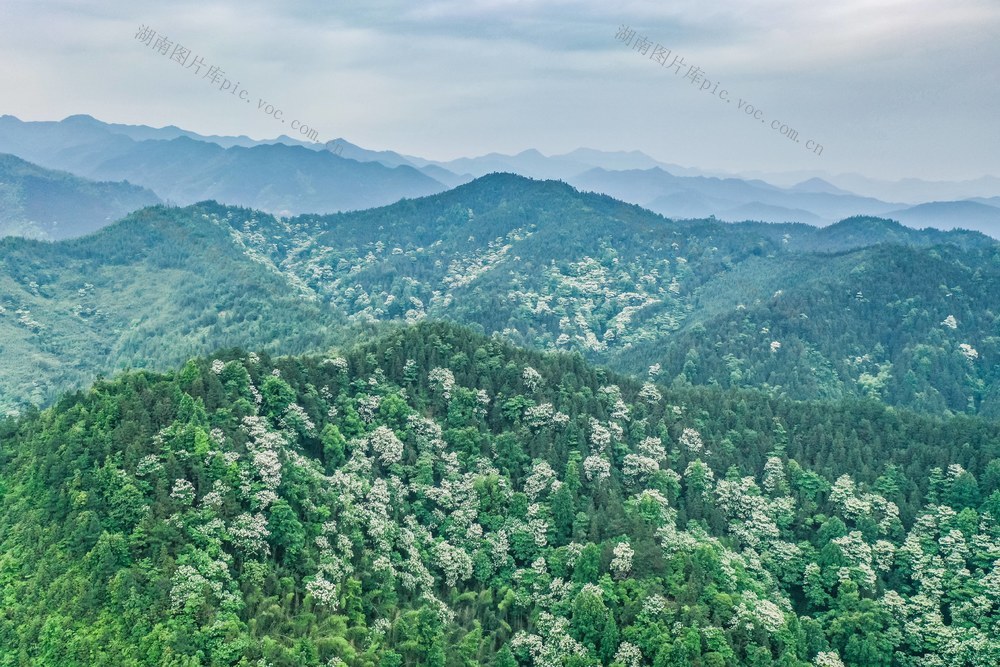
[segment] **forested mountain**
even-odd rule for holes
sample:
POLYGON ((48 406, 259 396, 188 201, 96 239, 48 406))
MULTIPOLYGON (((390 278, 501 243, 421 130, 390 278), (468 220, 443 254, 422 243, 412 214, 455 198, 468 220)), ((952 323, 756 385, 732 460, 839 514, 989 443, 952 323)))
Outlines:
POLYGON ((282 359, 234 350, 195 360, 166 375, 135 371, 63 398, 52 408, 0 423, 0 587, 5 597, 0 623, 0 665, 123 666, 133 665, 564 666, 831 667, 989 666, 1000 662, 1000 426, 973 417, 930 418, 868 401, 796 403, 759 393, 671 387, 618 377, 587 365, 579 355, 541 355, 449 325, 425 323, 384 336, 345 353, 282 359))
POLYGON ((94 182, 65 173, 44 169, 12 155, 0 154, 0 236, 20 236, 44 239, 61 239, 87 234, 111 223, 140 208, 160 203, 159 198, 149 190, 128 183, 108 182, 94 182))
POLYGON ((581 194, 565 184, 497 174, 434 196, 355 213, 278 219, 254 211, 204 204, 183 209, 151 208, 91 237, 55 246, 8 240, 0 246, 0 344, 12 362, 0 372, 0 398, 8 409, 25 398, 50 401, 65 387, 127 364, 159 367, 242 340, 275 351, 298 352, 342 339, 348 327, 414 322, 428 317, 464 322, 530 347, 582 352, 587 358, 638 374, 659 363, 664 381, 762 388, 795 398, 869 396, 935 413, 976 412, 993 417, 1000 415, 997 314, 1000 310, 1000 245, 973 232, 915 231, 885 220, 852 218, 830 227, 670 220, 605 196, 581 194))
POLYGON ((141 368, 168 368, 193 355, 236 344, 286 351, 322 350, 328 338, 328 316, 318 304, 290 288, 287 279, 246 257, 223 226, 211 223, 195 209, 182 210, 157 207, 137 212, 125 220, 84 238, 52 243, 16 238, 0 239, 0 357, 4 360, 0 390, 0 413, 27 402, 48 403, 68 388, 88 384, 97 374, 126 366, 141 368))

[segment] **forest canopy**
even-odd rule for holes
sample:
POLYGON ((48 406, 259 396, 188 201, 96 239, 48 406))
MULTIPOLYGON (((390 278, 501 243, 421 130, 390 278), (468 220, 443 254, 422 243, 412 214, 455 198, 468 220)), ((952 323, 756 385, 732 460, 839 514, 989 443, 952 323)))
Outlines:
POLYGON ((234 349, 189 361, 173 373, 131 371, 60 399, 53 407, 0 423, 0 587, 5 597, 0 623, 0 665, 546 665, 837 666, 994 665, 1000 663, 1000 427, 979 418, 922 416, 869 400, 797 402, 756 391, 663 386, 655 378, 633 380, 592 366, 578 354, 541 354, 449 324, 425 323, 400 329, 340 354, 275 358, 234 349))

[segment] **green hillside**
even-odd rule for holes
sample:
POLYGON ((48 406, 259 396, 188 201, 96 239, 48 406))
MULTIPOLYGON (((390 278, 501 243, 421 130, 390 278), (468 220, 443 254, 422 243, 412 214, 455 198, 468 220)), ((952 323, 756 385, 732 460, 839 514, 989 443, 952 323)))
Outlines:
POLYGON ((289 288, 287 280, 260 264, 248 260, 220 225, 211 223, 197 211, 156 207, 137 212, 122 222, 87 237, 53 244, 17 238, 0 239, 0 355, 5 361, 0 384, 0 408, 11 410, 30 402, 47 404, 66 389, 87 385, 97 374, 125 367, 169 368, 194 355, 237 344, 292 352, 324 348, 327 318, 320 305, 289 288))
POLYGON ((192 361, 168 375, 136 371, 63 398, 47 411, 0 423, 0 541, 0 665, 361 665, 784 666, 996 665, 1000 619, 1000 427, 974 418, 927 418, 869 402, 794 403, 757 393, 663 387, 617 377, 589 366, 577 355, 540 355, 448 325, 422 323, 358 347, 344 356, 281 358, 232 351, 192 361))
POLYGON ((971 232, 914 231, 876 218, 853 218, 824 229, 795 225, 670 220, 604 196, 580 193, 562 183, 495 174, 442 194, 355 213, 276 218, 253 211, 205 203, 181 209, 153 208, 86 239, 55 245, 4 242, 0 247, 0 344, 15 362, 0 372, 0 403, 8 410, 29 401, 46 403, 65 389, 127 365, 165 369, 192 355, 237 344, 290 353, 319 349, 351 339, 355 330, 432 319, 457 321, 536 349, 580 352, 588 359, 636 375, 657 364, 662 382, 759 388, 794 399, 868 397, 937 414, 974 413, 994 417, 1000 414, 998 314, 1000 310, 1000 247, 993 239, 971 232))

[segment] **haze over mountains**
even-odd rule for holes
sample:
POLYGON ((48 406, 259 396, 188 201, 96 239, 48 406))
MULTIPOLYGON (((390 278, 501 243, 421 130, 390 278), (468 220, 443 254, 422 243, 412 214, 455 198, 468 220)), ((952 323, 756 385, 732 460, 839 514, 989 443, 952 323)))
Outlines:
POLYGON ((715 218, 726 221, 802 222, 822 226, 854 215, 887 216, 912 227, 967 228, 1000 238, 1000 180, 990 177, 963 183, 934 183, 912 180, 886 184, 856 175, 803 175, 785 188, 760 179, 721 175, 657 161, 639 151, 604 152, 586 148, 548 157, 533 149, 513 155, 492 154, 439 162, 389 151, 371 151, 338 138, 336 155, 320 144, 309 144, 284 136, 264 142, 244 137, 203 136, 173 126, 161 128, 104 123, 82 114, 57 122, 23 122, 11 116, 0 116, 0 153, 9 153, 46 168, 62 170, 93 180, 127 181, 147 188, 169 204, 186 205, 209 199, 283 215, 359 210, 443 191, 492 172, 509 172, 533 178, 563 180, 581 189, 605 193, 673 218, 715 218))
POLYGON ((97 230, 123 217, 133 210, 162 202, 152 191, 127 183, 93 182, 68 173, 44 169, 12 155, 0 154, 0 237, 11 235, 45 239, 56 239, 80 236, 97 230))

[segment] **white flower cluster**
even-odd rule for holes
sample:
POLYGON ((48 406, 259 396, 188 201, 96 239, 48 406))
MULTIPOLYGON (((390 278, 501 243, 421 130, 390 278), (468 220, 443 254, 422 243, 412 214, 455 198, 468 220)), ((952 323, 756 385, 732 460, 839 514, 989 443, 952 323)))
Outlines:
POLYGON ((228 531, 234 545, 250 556, 266 555, 269 551, 266 539, 270 534, 267 525, 267 520, 264 515, 259 513, 252 515, 248 513, 243 513, 235 518, 229 527, 228 531))
POLYGON ((854 481, 847 475, 842 475, 835 482, 831 488, 829 497, 831 502, 840 507, 846 517, 856 521, 862 518, 870 518, 877 521, 878 527, 881 533, 885 534, 898 522, 899 510, 897 505, 878 494, 869 493, 858 495, 854 481))
POLYGON ((501 569, 510 563, 509 553, 509 537, 507 531, 502 529, 496 532, 489 533, 484 540, 493 565, 495 569, 501 569))
POLYGON ((531 634, 521 631, 515 634, 511 641, 511 648, 518 654, 527 654, 536 667, 552 667, 565 664, 567 658, 574 656, 582 658, 587 656, 587 649, 569 634, 569 620, 561 616, 554 616, 548 612, 541 612, 538 616, 537 626, 540 634, 531 634))
POLYGON ((378 456, 383 465, 391 465, 400 461, 402 457, 403 449, 403 444, 393 430, 385 426, 378 426, 368 437, 368 441, 370 446, 378 456))
POLYGON ((278 495, 273 491, 269 489, 265 489, 257 492, 254 496, 254 503, 260 510, 264 510, 278 500, 278 495))
POLYGON ((656 404, 662 399, 662 395, 653 382, 647 382, 643 384, 638 396, 649 404, 656 404))
POLYGON ((784 615, 780 608, 769 600, 759 598, 754 592, 744 590, 740 603, 737 605, 732 623, 734 627, 742 626, 748 629, 759 627, 770 633, 776 633, 783 629, 786 623, 784 615))
POLYGON ((357 411, 362 420, 366 423, 371 423, 374 419, 376 413, 381 403, 382 398, 378 395, 362 395, 357 398, 357 411))
POLYGON ((613 575, 618 579, 622 579, 628 576, 631 572, 633 564, 634 550, 628 542, 619 542, 615 547, 613 551, 613 558, 610 564, 610 569, 613 575))
POLYGON ((439 424, 432 420, 420 416, 416 414, 410 414, 407 419, 407 427, 412 430, 417 437, 417 441, 420 446, 430 445, 432 449, 440 450, 444 448, 445 444, 442 439, 442 430, 439 424))
POLYGON ((680 445, 692 453, 696 454, 701 452, 703 448, 703 442, 700 434, 697 430, 690 428, 685 428, 682 433, 679 439, 680 445))
POLYGON ((556 481, 556 475, 549 463, 543 460, 537 460, 534 465, 531 473, 526 479, 524 485, 524 493, 533 501, 537 499, 541 493, 547 489, 552 482, 556 481))
POLYGON ((656 508, 659 512, 659 518, 661 522, 671 520, 674 516, 677 513, 669 507, 668 499, 656 489, 646 489, 632 497, 633 502, 641 506, 648 505, 656 508))
POLYGON ((622 398, 618 398, 615 403, 610 414, 611 419, 627 421, 629 418, 629 408, 622 398))
POLYGON ((525 386, 529 391, 534 392, 540 385, 543 379, 541 373, 529 366, 524 368, 522 375, 522 380, 525 386))
POLYGON ((533 429, 538 429, 549 426, 562 425, 569 422, 569 417, 563 413, 556 411, 551 403, 545 403, 527 408, 524 413, 524 419, 526 424, 533 429))
POLYGON ((737 481, 732 481, 727 479, 719 480, 716 485, 716 501, 718 509, 730 520, 729 529, 731 533, 746 545, 756 548, 779 537, 780 532, 773 515, 784 510, 790 499, 779 498, 772 501, 761 495, 760 491, 752 477, 747 476, 737 481))
POLYGON ((712 485, 714 482, 714 473, 711 468, 699 458, 689 462, 686 467, 683 476, 690 483, 694 483, 696 479, 698 483, 704 485, 701 490, 703 499, 707 501, 711 496, 712 485))
POLYGON ((643 660, 643 656, 640 649, 635 645, 627 641, 620 644, 614 658, 614 662, 622 665, 625 667, 640 667, 643 660))
POLYGON ((220 480, 216 480, 213 484, 213 490, 205 494, 200 502, 203 507, 217 510, 224 504, 224 496, 230 492, 232 489, 220 480))
POLYGON ((532 535, 535 545, 541 548, 547 547, 548 541, 548 537, 549 525, 544 519, 535 517, 529 520, 528 525, 528 530, 532 535))
POLYGON ((451 392, 455 385, 455 380, 452 371, 446 368, 437 367, 431 370, 428 376, 429 381, 432 389, 441 393, 443 397, 448 401, 451 397, 451 392))
POLYGON ((347 359, 340 357, 331 357, 333 358, 328 358, 323 361, 323 365, 328 365, 340 372, 346 372, 349 365, 347 359))
POLYGON ((281 425, 286 428, 291 428, 296 430, 300 430, 307 434, 315 433, 315 425, 311 420, 305 410, 305 409, 295 403, 291 403, 287 407, 285 412, 281 420, 281 425))
POLYGON ((225 367, 225 363, 219 359, 213 359, 211 366, 211 371, 217 375, 221 374, 225 367))
POLYGON ((175 480, 173 487, 170 494, 170 497, 185 504, 191 504, 195 496, 195 490, 192 483, 185 479, 181 478, 175 480))
POLYGON ((306 590, 319 604, 331 609, 335 609, 337 600, 336 589, 336 585, 327 580, 321 575, 317 575, 317 577, 306 584, 306 590))
POLYGON ((610 472, 611 466, 610 462, 607 458, 596 455, 591 455, 586 458, 583 463, 584 472, 588 480, 592 481, 596 479, 598 481, 610 478, 611 474, 610 472))
POLYGON ((590 441, 591 445, 596 452, 602 452, 611 444, 612 436, 610 430, 601 424, 595 419, 591 418, 590 423, 591 430, 590 441))
POLYGON ((227 563, 223 560, 215 560, 205 557, 198 563, 198 567, 186 563, 179 566, 171 579, 171 608, 176 613, 183 611, 190 603, 198 603, 204 600, 206 594, 213 596, 223 610, 232 611, 239 609, 241 603, 240 596, 231 591, 232 580, 227 563))
POLYGON ((651 595, 646 597, 643 603, 642 612, 643 614, 654 618, 663 612, 666 607, 666 603, 663 597, 658 595, 651 595))
POLYGON ((846 575, 864 588, 872 589, 876 582, 876 575, 872 565, 873 556, 871 547, 866 543, 860 531, 851 531, 848 535, 833 539, 831 543, 838 547, 844 557, 850 564, 846 575))
POLYGON ((979 354, 977 350, 967 343, 963 343, 959 344, 959 351, 969 360, 972 361, 978 358, 979 354))
POLYGON ((272 490, 277 489, 280 484, 281 478, 281 464, 278 454, 275 450, 263 450, 254 452, 252 461, 255 469, 259 477, 266 488, 272 490))
POLYGON ((371 487, 365 497, 361 508, 368 535, 373 540, 377 552, 385 553, 391 549, 392 544, 391 539, 393 530, 397 527, 389 519, 389 508, 391 501, 391 497, 388 485, 384 479, 379 478, 374 480, 371 487))
POLYGON ((641 456, 653 459, 659 462, 666 460, 666 450, 660 438, 654 437, 646 437, 638 444, 638 451, 641 456))
POLYGON ((624 457, 622 470, 625 477, 633 481, 639 481, 647 479, 659 471, 659 464, 656 459, 635 454, 629 454, 624 457))
POLYGON ((778 457, 772 456, 767 459, 764 468, 764 473, 762 483, 764 489, 768 494, 772 494, 785 491, 787 488, 787 482, 784 469, 784 462, 778 457))
POLYGON ((171 601, 171 607, 174 612, 179 612, 190 602, 196 602, 202 599, 206 587, 211 588, 211 584, 195 567, 186 564, 178 567, 171 581, 172 583, 170 595, 171 601))
POLYGON ((434 548, 435 562, 444 574, 445 582, 448 587, 453 587, 460 581, 464 581, 472 577, 472 560, 465 550, 456 547, 445 541, 441 541, 434 548))
POLYGON ((151 454, 140 459, 136 467, 136 476, 147 476, 163 469, 163 467, 157 455, 151 454))
POLYGON ((476 393, 476 400, 478 404, 484 408, 490 404, 491 399, 487 390, 483 389, 478 389, 476 393))
POLYGON ((597 394, 606 399, 609 404, 613 404, 622 397, 621 390, 618 385, 613 384, 599 387, 597 394))
POLYGON ((820 651, 813 660, 815 667, 844 667, 844 663, 840 659, 839 654, 835 651, 820 651))

